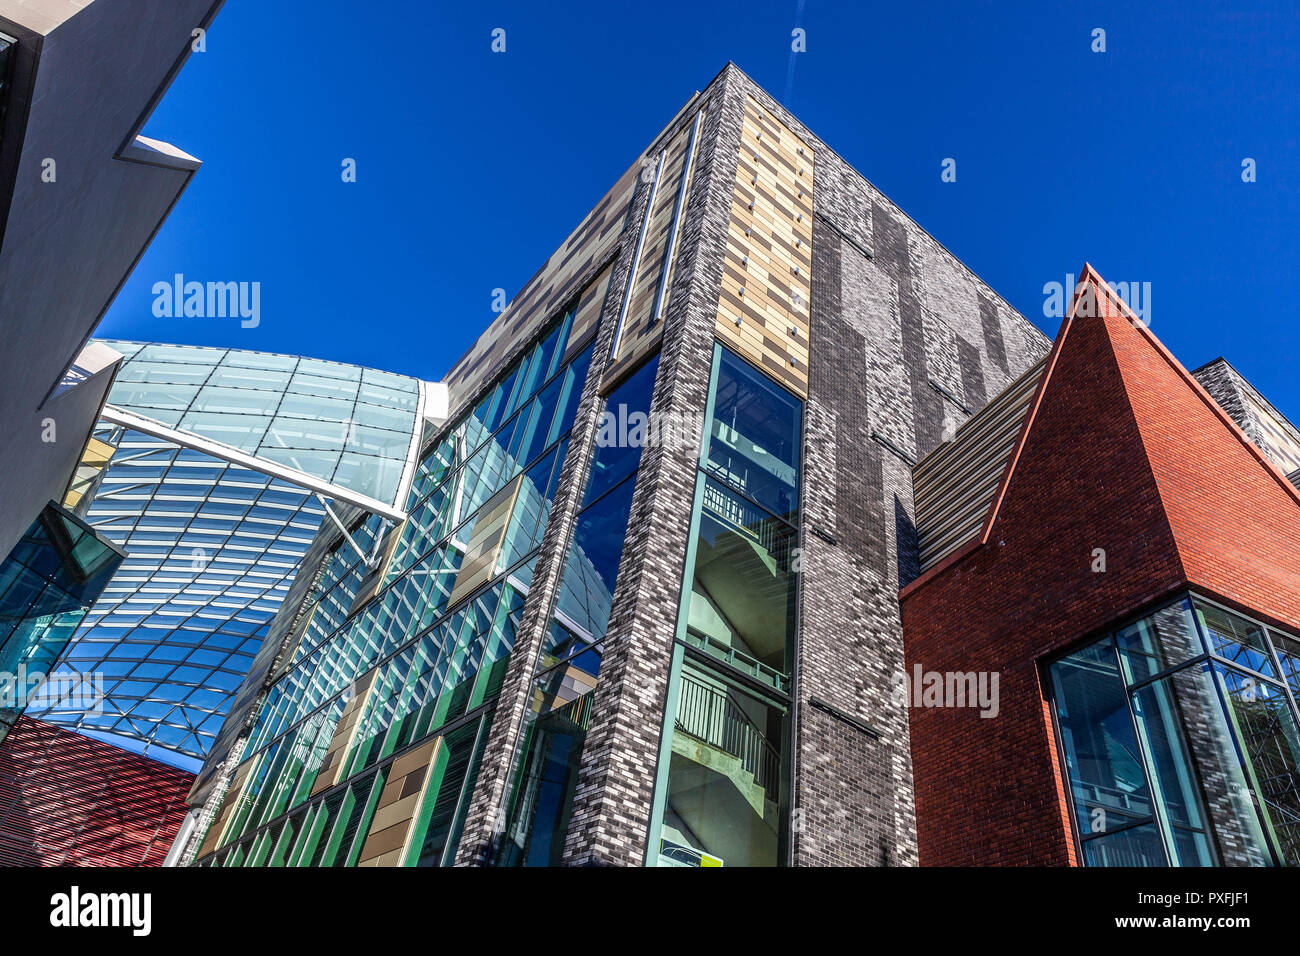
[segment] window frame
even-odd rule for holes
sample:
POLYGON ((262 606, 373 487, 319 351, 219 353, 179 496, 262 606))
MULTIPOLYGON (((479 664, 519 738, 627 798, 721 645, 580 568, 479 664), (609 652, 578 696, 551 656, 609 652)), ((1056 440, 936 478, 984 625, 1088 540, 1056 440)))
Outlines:
MULTIPOLYGON (((1070 838, 1079 867, 1087 867, 1084 845, 1102 835, 1082 834, 1059 713, 1059 702, 1052 667, 1081 650, 1104 643, 1114 657, 1127 708, 1139 748, 1143 774, 1152 802, 1152 818, 1107 830, 1108 835, 1151 823, 1157 825, 1166 867, 1178 867, 1171 842, 1175 829, 1189 829, 1169 823, 1162 797, 1151 778, 1152 757, 1133 708, 1133 694, 1184 670, 1208 668, 1207 678, 1212 685, 1223 719, 1230 729, 1231 744, 1243 774, 1251 788, 1250 800, 1272 866, 1286 866, 1272 822, 1261 804, 1255 772, 1243 750, 1240 735, 1214 668, 1228 669, 1265 683, 1282 693, 1296 724, 1300 728, 1300 704, 1280 662, 1272 631, 1300 642, 1300 636, 1284 627, 1261 619, 1256 612, 1245 612, 1196 587, 1186 587, 1168 593, 1144 605, 1142 609, 1090 631, 1087 636, 1038 659, 1040 687, 1044 688, 1057 755, 1054 768, 1060 777, 1070 824, 1070 838), (1116 636, 1129 627, 1179 604, 1186 604, 1201 649, 1190 657, 1133 681, 1128 680, 1116 636), (1208 637, 1196 606, 1197 602, 1251 622, 1265 632, 1265 641, 1276 676, 1265 675, 1218 653, 1208 637)), ((1213 819, 1205 805, 1205 794, 1198 778, 1195 795, 1206 824, 1206 833, 1216 866, 1221 866, 1213 819)))

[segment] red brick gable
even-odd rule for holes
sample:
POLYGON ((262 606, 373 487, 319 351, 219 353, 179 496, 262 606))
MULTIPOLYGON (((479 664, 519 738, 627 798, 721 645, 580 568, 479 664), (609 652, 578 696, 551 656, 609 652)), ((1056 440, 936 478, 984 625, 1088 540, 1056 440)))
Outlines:
POLYGON ((981 718, 976 709, 910 708, 920 859, 923 864, 1071 864, 1076 862, 1064 785, 1040 670, 1041 660, 1192 584, 1283 622, 1300 622, 1300 587, 1295 570, 1300 550, 1300 502, 1289 485, 1087 265, 1070 314, 1059 333, 980 538, 903 589, 902 612, 908 674, 919 664, 924 671, 998 672, 1002 710, 995 718, 981 718), (1099 548, 1105 553, 1105 573, 1092 570, 1099 548))

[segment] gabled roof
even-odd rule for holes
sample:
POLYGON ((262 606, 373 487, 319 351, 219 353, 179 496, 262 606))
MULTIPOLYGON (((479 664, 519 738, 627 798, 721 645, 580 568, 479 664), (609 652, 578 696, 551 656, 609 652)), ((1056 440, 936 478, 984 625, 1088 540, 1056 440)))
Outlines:
POLYGON ((1300 491, 1246 435, 1089 264, 1085 264, 1069 311, 1052 347, 978 534, 905 588, 905 597, 994 540, 1000 545, 1013 529, 1003 529, 1009 503, 1019 500, 1016 535, 1041 512, 1041 521, 1079 532, 1083 523, 1123 532, 1128 521, 1134 550, 1156 524, 1172 541, 1180 576, 1257 607, 1270 589, 1279 596, 1281 617, 1300 621, 1300 491), (1234 580, 1251 580, 1259 595, 1231 593, 1234 580), (1130 517, 1124 494, 1143 499, 1130 517), (1052 426, 1042 435, 1039 426, 1049 406, 1052 426), (1032 476, 1022 476, 1024 461, 1033 450, 1032 476), (1087 493, 1094 501, 1070 500, 1087 493))

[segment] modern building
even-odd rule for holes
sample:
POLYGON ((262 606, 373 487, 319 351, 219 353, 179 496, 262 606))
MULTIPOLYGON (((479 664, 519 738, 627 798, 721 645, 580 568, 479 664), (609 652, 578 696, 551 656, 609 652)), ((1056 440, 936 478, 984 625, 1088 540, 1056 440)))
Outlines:
MULTIPOLYGON (((82 819, 34 791, 23 792, 12 756, 48 751, 54 730, 18 715, 67 689, 41 682, 124 557, 121 549, 65 506, 75 472, 94 443, 91 435, 122 356, 88 338, 200 164, 177 148, 141 135, 144 124, 190 53, 195 30, 207 30, 221 4, 210 0, 0 0, 0 343, 0 458, 6 465, 0 472, 0 738, 7 748, 0 757, 0 861, 124 861, 133 857, 83 840, 69 853, 70 830, 58 821, 82 819), (38 836, 29 821, 42 819, 38 836)), ((130 817, 124 779, 116 789, 101 783, 93 805, 119 822, 130 817)), ((157 831, 150 842, 168 843, 176 831, 157 831)))
POLYGON ((672 119, 448 374, 450 417, 423 445, 402 523, 389 529, 359 508, 342 532, 324 524, 194 786, 195 827, 178 842, 176 859, 205 865, 658 865, 911 864, 917 859, 908 714, 895 689, 904 661, 898 589, 919 572, 911 473, 917 460, 1049 353, 1046 338, 757 85, 730 64, 672 119))
POLYGON ((230 349, 96 341, 93 346, 110 352, 121 365, 59 512, 108 547, 114 562, 97 578, 91 604, 82 603, 40 642, 43 670, 58 679, 36 702, 28 702, 13 740, 0 749, 0 779, 8 775, 13 807, 0 806, 0 858, 24 859, 33 833, 41 861, 161 862, 185 816, 184 797, 213 742, 322 521, 340 521, 338 509, 363 507, 381 523, 402 520, 421 437, 445 416, 445 388, 403 376, 326 361, 230 349), (63 813, 80 822, 79 830, 41 825, 63 813), (128 806, 116 805, 127 777, 136 781, 128 806), (84 772, 68 773, 67 757, 79 753, 84 772), (96 812, 79 812, 88 801, 96 812))
POLYGON ((169 862, 207 866, 1146 864, 1294 864, 1299 844, 1300 493, 1288 478, 1300 464, 1300 432, 1222 359, 1188 374, 1089 266, 1054 345, 732 64, 674 117, 446 376, 449 415, 422 433, 396 518, 355 499, 318 528, 196 778, 169 862))
POLYGON ((1293 479, 1300 462, 1300 433, 1222 359, 1189 374, 1089 266, 1050 354, 916 466, 915 487, 922 574, 902 591, 919 848, 921 864, 1142 866, 1297 865, 1300 861, 1300 496, 1293 479), (999 678, 996 720, 954 701, 993 673, 999 678))

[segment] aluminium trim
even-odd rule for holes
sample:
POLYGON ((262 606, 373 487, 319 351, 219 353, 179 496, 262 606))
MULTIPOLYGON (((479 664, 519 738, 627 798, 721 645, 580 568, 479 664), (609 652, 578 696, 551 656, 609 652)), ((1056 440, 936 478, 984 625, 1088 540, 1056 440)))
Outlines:
POLYGON ((151 419, 106 404, 100 414, 102 419, 248 468, 292 483, 311 491, 351 504, 394 521, 404 521, 406 514, 391 505, 298 471, 191 433, 178 431, 151 419))
POLYGON ((625 328, 625 324, 638 271, 650 219, 652 215, 667 151, 661 151, 659 157, 654 178, 652 181, 645 211, 643 215, 636 245, 630 265, 628 278, 621 304, 610 353, 610 359, 615 360, 620 346, 625 328))
POLYGON ((930 377, 927 381, 931 388, 950 401, 969 416, 973 414, 973 410, 960 398, 950 390, 930 377))
POLYGON ((702 109, 696 115, 692 128, 671 223, 668 244, 666 248, 660 277, 651 314, 651 324, 657 323, 661 318, 670 275, 675 254, 681 221, 681 216, 691 181, 698 135, 704 113, 702 109))
POLYGON ((394 497, 395 504, 406 502, 418 465, 426 421, 425 416, 428 400, 427 390, 425 380, 416 378, 418 395, 415 418, 412 429, 413 434, 408 448, 405 464, 394 497))

